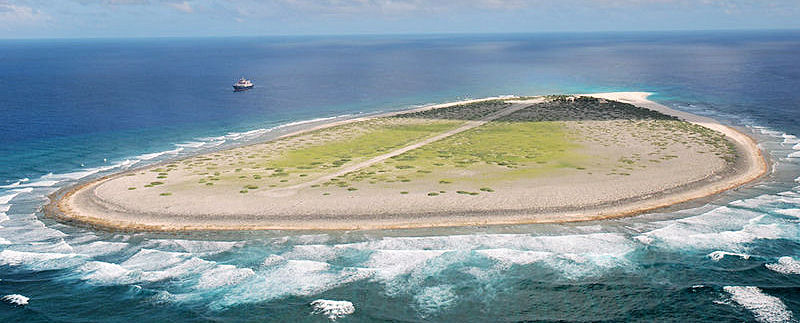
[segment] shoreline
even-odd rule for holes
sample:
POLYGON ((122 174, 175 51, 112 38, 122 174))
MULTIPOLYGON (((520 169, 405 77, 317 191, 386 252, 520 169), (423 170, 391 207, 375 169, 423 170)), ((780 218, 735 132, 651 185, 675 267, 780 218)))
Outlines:
MULTIPOLYGON (((382 213, 358 215, 342 218, 336 215, 315 214, 313 219, 306 219, 302 215, 289 218, 274 217, 255 221, 249 215, 216 217, 212 215, 170 214, 172 220, 192 225, 156 224, 163 214, 137 214, 139 219, 148 218, 155 221, 149 223, 133 222, 125 219, 126 209, 120 206, 82 197, 76 201, 76 194, 90 190, 107 181, 141 169, 155 167, 152 165, 112 174, 60 190, 51 196, 51 201, 44 209, 46 216, 55 218, 60 221, 102 229, 144 231, 227 231, 250 230, 344 230, 397 229, 524 224, 539 223, 555 223, 598 220, 636 215, 714 195, 749 183, 763 176, 769 169, 756 142, 747 135, 712 119, 675 110, 646 99, 651 94, 643 92, 615 92, 584 95, 627 103, 653 110, 724 133, 729 140, 735 143, 740 154, 736 161, 737 167, 744 170, 725 175, 721 180, 705 179, 687 183, 674 189, 644 196, 632 196, 628 199, 580 207, 576 209, 546 210, 532 208, 525 210, 511 210, 494 209, 489 212, 482 210, 471 212, 405 213, 382 213), (100 210, 104 218, 87 215, 87 205, 95 211, 100 210)), ((453 102, 332 122, 300 130, 271 139, 275 140, 339 125, 399 114, 447 107, 467 103, 510 98, 493 97, 489 98, 453 102)), ((154 165, 164 164, 175 160, 168 160, 154 165)))

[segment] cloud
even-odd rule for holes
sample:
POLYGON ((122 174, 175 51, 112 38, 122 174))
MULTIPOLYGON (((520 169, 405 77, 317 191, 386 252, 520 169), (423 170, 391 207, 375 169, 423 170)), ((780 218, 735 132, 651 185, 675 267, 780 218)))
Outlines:
POLYGON ((186 1, 182 1, 184 2, 176 3, 178 2, 173 2, 167 3, 167 5, 180 11, 186 13, 194 13, 194 8, 186 1))
POLYGON ((12 26, 33 24, 47 20, 49 16, 46 15, 39 10, 31 7, 13 4, 6 1, 0 0, 0 26, 12 27, 12 26))

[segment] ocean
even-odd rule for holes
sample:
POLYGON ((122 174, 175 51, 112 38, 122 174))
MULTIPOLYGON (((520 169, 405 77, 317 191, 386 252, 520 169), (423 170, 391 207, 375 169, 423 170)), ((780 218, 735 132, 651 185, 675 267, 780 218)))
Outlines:
POLYGON ((800 121, 800 31, 720 31, 716 32, 365 36, 40 40, 0 40, 0 321, 5 322, 236 322, 240 321, 311 322, 436 321, 633 321, 797 322, 800 318, 800 121), (59 223, 42 215, 41 208, 55 190, 104 174, 198 153, 260 141, 315 123, 468 98, 603 91, 651 91, 652 99, 676 109, 716 118, 753 136, 767 155, 773 171, 757 183, 695 202, 636 217, 579 223, 402 230, 327 232, 308 231, 152 233, 98 231, 59 223), (257 84, 251 91, 234 93, 230 85, 243 75, 257 84))

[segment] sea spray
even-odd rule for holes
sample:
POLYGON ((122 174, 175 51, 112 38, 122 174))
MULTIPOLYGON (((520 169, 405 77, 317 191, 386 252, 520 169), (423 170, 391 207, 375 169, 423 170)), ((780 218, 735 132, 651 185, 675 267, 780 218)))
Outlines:
POLYGON ((309 303, 312 307, 312 314, 317 315, 323 315, 334 321, 347 315, 349 315, 355 312, 355 307, 351 302, 347 301, 337 301, 331 300, 319 299, 309 303))
POLYGON ((11 295, 6 295, 1 298, 0 299, 1 300, 9 304, 17 306, 23 306, 28 304, 30 299, 30 298, 27 297, 19 294, 9 294, 11 295))

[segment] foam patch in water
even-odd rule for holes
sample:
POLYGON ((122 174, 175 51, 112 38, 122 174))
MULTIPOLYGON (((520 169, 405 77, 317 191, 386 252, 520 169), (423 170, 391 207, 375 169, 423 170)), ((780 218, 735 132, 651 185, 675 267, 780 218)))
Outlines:
POLYGON ((311 314, 316 315, 323 315, 334 321, 339 318, 349 315, 355 312, 355 307, 351 302, 347 301, 339 301, 319 299, 310 303, 313 309, 311 314))
POLYGON ((207 289, 230 285, 235 285, 247 278, 255 274, 253 270, 249 268, 238 268, 232 265, 220 265, 212 269, 204 272, 203 272, 198 282, 197 287, 203 289, 207 289))
POLYGON ((241 283, 235 286, 223 297, 212 302, 211 309, 222 309, 231 306, 244 303, 254 303, 271 300, 289 295, 298 296, 307 296, 316 294, 351 282, 366 279, 372 275, 369 271, 351 268, 336 269, 326 263, 306 260, 287 260, 279 265, 258 272, 248 277, 241 283))
POLYGON ((732 300, 746 309, 752 312, 756 319, 761 322, 788 322, 792 320, 792 313, 788 310, 786 306, 779 298, 763 293, 763 291, 757 287, 751 286, 725 286, 723 289, 730 294, 732 300))
POLYGON ((666 226, 642 234, 658 243, 674 248, 685 249, 725 249, 738 251, 743 249, 745 244, 760 239, 777 239, 784 238, 791 239, 797 236, 798 228, 792 225, 767 219, 767 214, 746 210, 720 207, 704 214, 677 220, 665 221, 666 226))
POLYGON ((1 298, 0 299, 5 302, 12 305, 19 306, 23 306, 28 304, 29 302, 29 298, 25 296, 18 294, 12 294, 10 295, 6 295, 1 298))
POLYGON ((437 312, 444 311, 456 304, 458 298, 452 290, 452 286, 446 285, 441 285, 425 288, 414 296, 415 306, 422 317, 428 316, 437 312))
POLYGON ((708 257, 712 259, 714 261, 719 261, 723 259, 724 257, 729 256, 736 256, 742 259, 747 260, 751 257, 747 254, 729 252, 723 251, 715 251, 709 254, 708 253, 708 257))
POLYGON ((778 263, 765 264, 765 267, 776 272, 784 274, 800 274, 800 261, 788 256, 785 256, 778 259, 778 263))
POLYGON ((89 256, 98 256, 110 254, 118 252, 123 250, 129 246, 129 243, 119 242, 96 241, 87 244, 79 245, 75 245, 72 247, 76 253, 89 256))
POLYGON ((33 188, 29 187, 28 188, 11 190, 9 194, 4 195, 0 196, 0 205, 9 203, 11 200, 20 194, 25 193, 29 193, 33 191, 33 188))
POLYGON ((0 265, 15 266, 23 266, 35 270, 49 270, 67 268, 75 265, 75 261, 70 261, 74 259, 79 255, 73 254, 25 252, 5 249, 7 250, 0 251, 0 265))
POLYGON ((181 240, 158 239, 154 240, 150 240, 145 244, 146 248, 151 248, 165 250, 186 252, 195 254, 210 255, 228 251, 235 247, 243 245, 243 242, 217 241, 193 240, 181 240))

